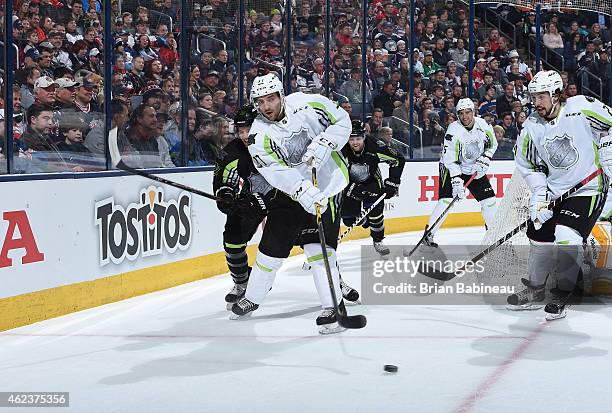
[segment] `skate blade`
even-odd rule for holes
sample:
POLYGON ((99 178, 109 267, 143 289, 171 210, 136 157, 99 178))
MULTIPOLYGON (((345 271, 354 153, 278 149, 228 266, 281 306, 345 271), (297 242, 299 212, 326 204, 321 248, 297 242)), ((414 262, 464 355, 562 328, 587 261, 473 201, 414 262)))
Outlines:
POLYGON ((548 321, 552 321, 564 318, 566 317, 567 313, 566 309, 565 309, 560 313, 547 313, 545 317, 546 320, 548 321))
POLYGON ((344 299, 345 305, 350 306, 354 306, 361 305, 361 303, 360 299, 358 299, 355 301, 350 301, 345 298, 344 299))
POLYGON ((377 251, 378 254, 382 257, 386 256, 390 254, 390 250, 385 250, 383 251, 377 251))
POLYGON ((339 323, 336 322, 332 323, 320 326, 319 330, 319 334, 323 335, 327 335, 339 333, 344 331, 347 329, 337 324, 339 323))
POLYGON ((250 312, 243 315, 240 315, 232 313, 229 317, 230 320, 238 320, 245 319, 249 318, 252 314, 252 312, 250 312))
POLYGON ((535 304, 514 305, 507 304, 505 308, 511 311, 530 311, 542 309, 545 305, 535 304))

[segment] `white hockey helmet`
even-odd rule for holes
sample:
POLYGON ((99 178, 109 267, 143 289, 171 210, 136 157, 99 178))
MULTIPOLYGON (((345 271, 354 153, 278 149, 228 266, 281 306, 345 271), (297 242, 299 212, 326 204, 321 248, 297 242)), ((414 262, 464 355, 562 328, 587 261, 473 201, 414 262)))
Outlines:
POLYGON ((463 98, 458 101, 456 108, 457 113, 458 113, 462 110, 470 110, 474 113, 474 102, 469 98, 463 98))
POLYGON ((557 92, 561 93, 563 90, 563 82, 561 77, 559 73, 553 70, 548 71, 541 71, 536 74, 529 83, 528 87, 528 91, 530 95, 535 93, 544 92, 549 92, 551 97, 557 92))
POLYGON ((259 109, 257 104, 256 99, 260 97, 275 93, 279 93, 281 100, 281 105, 284 105, 284 90, 283 85, 279 78, 273 73, 268 73, 268 74, 261 76, 256 77, 253 82, 251 89, 250 99, 255 109, 259 109))

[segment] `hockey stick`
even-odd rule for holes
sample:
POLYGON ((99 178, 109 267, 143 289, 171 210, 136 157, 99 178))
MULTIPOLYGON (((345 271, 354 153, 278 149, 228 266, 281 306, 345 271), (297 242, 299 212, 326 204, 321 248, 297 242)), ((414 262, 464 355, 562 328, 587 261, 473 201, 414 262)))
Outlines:
POLYGON ((206 192, 190 187, 186 185, 138 170, 125 164, 122 159, 118 146, 118 129, 115 127, 109 131, 108 139, 109 151, 112 164, 117 168, 130 173, 156 181, 160 183, 175 187, 201 196, 213 200, 218 200, 215 196, 206 192))
MULTIPOLYGON (((386 194, 382 194, 367 210, 362 210, 360 215, 358 216, 356 221, 343 232, 338 238, 338 242, 341 242, 343 238, 345 238, 354 228, 358 226, 373 209, 381 202, 386 198, 386 194)), ((307 262, 302 263, 302 269, 307 271, 311 269, 311 265, 307 262)))
MULTIPOLYGON (((321 249, 329 287, 331 292, 332 300, 338 323, 341 326, 348 329, 359 329, 365 327, 367 323, 366 317, 362 315, 349 316, 341 312, 339 306, 336 296, 335 289, 328 256, 323 223, 319 204, 315 204, 316 218, 321 249)), ((316 169, 312 167, 312 177, 314 188, 318 187, 316 169)))
POLYGON ((361 214, 357 217, 356 221, 343 232, 338 238, 338 243, 349 234, 355 227, 359 225, 376 206, 386 198, 386 194, 382 194, 368 209, 362 210, 361 214))
MULTIPOLYGON (((462 273, 466 266, 474 264, 496 249, 519 232, 526 228, 531 220, 529 218, 518 226, 471 259, 465 262, 463 265, 451 272, 440 271, 435 269, 430 266, 425 267, 421 262, 419 266, 419 272, 428 277, 442 281, 448 281, 456 277, 458 273, 462 273)), ((602 173, 602 169, 599 168, 567 191, 559 197, 548 204, 547 208, 552 209, 568 198, 587 184, 593 179, 602 173)))
MULTIPOLYGON (((406 257, 410 257, 422 243, 430 234, 436 226, 446 215, 451 208, 460 198, 457 196, 455 196, 448 205, 440 216, 431 226, 432 227, 427 228, 422 237, 409 253, 406 257)), ((476 174, 475 172, 464 185, 464 188, 467 188, 475 178, 476 174)))

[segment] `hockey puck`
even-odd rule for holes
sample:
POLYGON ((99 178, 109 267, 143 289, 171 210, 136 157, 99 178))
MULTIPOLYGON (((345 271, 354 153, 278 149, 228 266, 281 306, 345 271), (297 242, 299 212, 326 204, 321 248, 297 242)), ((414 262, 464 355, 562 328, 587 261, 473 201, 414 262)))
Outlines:
POLYGON ((398 367, 395 365, 384 365, 384 371, 390 373, 395 373, 398 371, 398 367))

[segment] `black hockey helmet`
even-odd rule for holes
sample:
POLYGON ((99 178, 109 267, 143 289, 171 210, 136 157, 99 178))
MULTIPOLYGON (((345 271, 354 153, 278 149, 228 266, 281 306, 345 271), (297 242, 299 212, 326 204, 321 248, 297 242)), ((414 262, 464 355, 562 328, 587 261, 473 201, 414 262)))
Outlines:
POLYGON ((257 112, 252 105, 244 105, 238 109, 234 117, 234 122, 236 127, 250 127, 254 121, 257 116, 257 112))
POLYGON ((351 133, 350 135, 351 137, 355 136, 364 137, 366 132, 364 123, 359 120, 355 119, 351 121, 352 127, 351 133))

